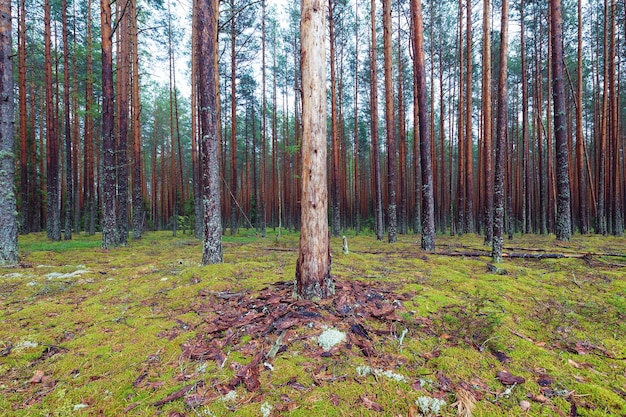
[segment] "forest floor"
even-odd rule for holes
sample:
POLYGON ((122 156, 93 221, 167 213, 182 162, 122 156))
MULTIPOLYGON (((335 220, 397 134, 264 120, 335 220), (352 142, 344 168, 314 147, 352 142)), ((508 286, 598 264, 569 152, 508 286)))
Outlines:
POLYGON ((556 243, 553 236, 517 236, 505 242, 505 252, 516 254, 494 268, 480 236, 437 236, 437 253, 432 255, 419 250, 419 235, 400 236, 397 244, 376 241, 373 236, 348 236, 350 254, 342 253, 341 239, 332 239, 333 269, 338 294, 333 299, 318 302, 296 301, 291 296, 299 236, 291 233, 261 239, 244 230, 238 236, 224 238, 224 264, 200 267, 201 243, 188 235, 152 232, 124 247, 106 252, 100 248, 100 237, 76 236, 69 242, 48 242, 43 234, 20 236, 20 267, 0 269, 0 416, 124 415, 161 416, 358 416, 375 415, 398 416, 626 416, 626 239, 576 235, 570 243, 556 243), (536 258, 515 257, 527 253, 536 258), (567 255, 550 259, 549 254, 567 255))

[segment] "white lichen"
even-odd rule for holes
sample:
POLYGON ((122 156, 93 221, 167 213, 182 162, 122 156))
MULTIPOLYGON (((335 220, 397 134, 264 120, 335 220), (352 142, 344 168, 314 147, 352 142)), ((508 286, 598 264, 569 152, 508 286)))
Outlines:
POLYGON ((236 400, 237 398, 237 392, 234 390, 232 390, 222 397, 222 401, 227 402, 232 402, 236 400))
POLYGON ((415 402, 419 409, 421 413, 425 416, 436 416, 440 414, 441 410, 446 404, 445 400, 424 396, 420 396, 415 402))
POLYGON ((364 377, 372 374, 376 376, 383 376, 398 382, 407 382, 407 378, 402 375, 394 372, 390 370, 385 370, 378 368, 373 369, 368 366, 358 366, 356 369, 357 376, 364 377))
POLYGON ((317 343, 321 346, 324 351, 328 351, 337 345, 343 342, 346 338, 346 334, 334 328, 331 328, 326 330, 318 336, 317 343))
POLYGON ((54 279, 64 279, 73 278, 89 272, 88 270, 78 270, 71 273, 67 273, 65 274, 57 272, 52 272, 44 276, 49 280, 54 279))
POLYGON ((270 417, 271 413, 273 409, 272 405, 271 405, 267 402, 266 402, 262 404, 260 410, 262 414, 263 417, 270 417))

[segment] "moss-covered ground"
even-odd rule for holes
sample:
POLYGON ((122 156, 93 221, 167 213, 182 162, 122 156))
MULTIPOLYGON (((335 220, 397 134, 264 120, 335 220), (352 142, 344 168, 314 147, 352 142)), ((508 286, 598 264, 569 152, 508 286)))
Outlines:
POLYGON ((437 251, 447 254, 430 254, 419 250, 419 235, 400 236, 397 244, 376 241, 372 235, 348 236, 350 254, 342 253, 341 239, 332 239, 333 269, 341 299, 315 304, 290 303, 289 283, 294 277, 298 235, 288 233, 263 239, 243 230, 238 236, 224 238, 224 264, 201 267, 201 243, 187 235, 152 232, 122 248, 104 252, 98 236, 75 235, 71 242, 49 242, 41 233, 20 237, 21 264, 14 268, 0 268, 0 416, 122 415, 205 416, 241 415, 344 416, 386 415, 393 416, 441 415, 510 416, 625 416, 626 408, 626 239, 577 235, 570 243, 556 243, 553 236, 518 236, 505 243, 507 253, 561 253, 572 257, 553 259, 509 258, 495 268, 489 268, 489 256, 465 256, 461 253, 489 252, 479 236, 437 236, 437 251), (335 328, 347 334, 346 340, 325 353, 315 339, 325 328, 335 328))

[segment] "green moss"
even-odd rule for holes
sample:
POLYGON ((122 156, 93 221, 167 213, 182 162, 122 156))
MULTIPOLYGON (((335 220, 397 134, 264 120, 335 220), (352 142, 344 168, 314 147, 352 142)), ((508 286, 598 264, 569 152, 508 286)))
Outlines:
MULTIPOLYGON (((101 236, 74 235, 72 242, 49 242, 42 233, 19 236, 23 269, 0 268, 0 350, 9 343, 38 342, 38 346, 14 350, 0 360, 0 410, 12 410, 12 415, 74 415, 74 404, 89 404, 83 414, 121 415, 128 405, 137 403, 130 415, 200 414, 258 416, 265 400, 276 409, 288 398, 298 406, 285 415, 381 415, 362 406, 362 395, 383 406, 384 415, 405 415, 418 397, 438 391, 437 374, 449 378, 453 385, 479 378, 488 388, 473 414, 485 416, 547 415, 554 411, 533 402, 525 415, 518 404, 530 393, 539 394, 538 372, 545 372, 555 380, 554 386, 580 395, 580 416, 626 415, 626 406, 620 392, 626 384, 624 360, 626 348, 622 335, 626 333, 626 281, 621 267, 626 258, 593 256, 590 261, 576 258, 551 260, 505 259, 506 276, 487 271, 488 257, 475 258, 426 254, 419 250, 419 236, 400 236, 396 245, 376 241, 372 235, 349 236, 350 254, 341 253, 341 239, 332 238, 333 273, 338 280, 359 280, 403 294, 405 310, 398 313, 403 322, 390 327, 373 320, 368 326, 393 333, 375 342, 377 357, 365 358, 354 345, 348 355, 311 358, 312 341, 298 339, 271 361, 274 370, 263 368, 260 373, 261 389, 250 394, 241 386, 237 388, 238 401, 228 403, 218 400, 192 411, 179 399, 156 410, 151 404, 196 380, 228 382, 236 372, 230 364, 247 364, 253 359, 229 345, 223 349, 227 357, 224 367, 214 361, 194 362, 181 357, 181 343, 201 336, 203 323, 214 318, 209 294, 223 291, 255 293, 277 282, 293 280, 299 235, 287 233, 262 239, 244 230, 234 237, 224 236, 225 264, 201 267, 201 243, 187 236, 172 237, 170 232, 146 233, 143 239, 111 251, 100 250, 101 236), (409 384, 384 377, 357 377, 356 366, 376 367, 380 359, 397 358, 397 365, 389 370, 409 378, 409 384), (513 389, 509 398, 495 396, 506 389, 494 376, 502 368, 527 380, 513 389), (45 395, 38 397, 41 385, 27 383, 38 369, 57 382, 45 395), (48 273, 71 274, 81 268, 89 271, 78 276, 54 279, 48 273), (502 364, 489 351, 503 351, 512 361, 502 364), (411 384, 421 379, 433 381, 417 391, 411 384), (60 348, 54 355, 43 355, 47 345, 60 348), (405 327, 409 330, 400 348, 397 337, 405 327), (315 372, 331 378, 316 384, 315 372), (297 381, 305 390, 294 387, 289 381, 297 381), (581 345, 590 351, 574 353, 581 345)), ((626 253, 626 241, 612 237, 574 236, 571 242, 555 245, 553 237, 519 235, 505 243, 505 252, 521 252, 533 249, 555 252, 626 253)), ((453 238, 439 235, 436 243, 450 251, 486 251, 480 236, 468 235, 453 238)), ((553 398, 553 405, 567 415, 570 404, 563 398, 553 398)), ((238 347, 256 341, 252 335, 237 334, 238 347)), ((262 343, 268 347, 276 337, 268 333, 262 343)), ((445 401, 454 402, 454 394, 448 394, 445 401)), ((450 407, 443 415, 453 415, 450 407)))

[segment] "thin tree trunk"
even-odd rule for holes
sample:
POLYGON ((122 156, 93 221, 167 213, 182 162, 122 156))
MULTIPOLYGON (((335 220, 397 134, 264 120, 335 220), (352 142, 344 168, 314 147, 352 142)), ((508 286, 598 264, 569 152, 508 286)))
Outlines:
POLYGON ((64 239, 71 240, 72 236, 72 216, 73 194, 73 179, 72 170, 73 166, 72 159, 72 143, 70 117, 69 66, 69 50, 67 22, 67 0, 62 0, 62 38, 63 42, 64 90, 63 98, 64 114, 65 144, 66 185, 64 239))
POLYGON ((266 60, 266 5, 265 0, 261 0, 262 8, 262 65, 261 71, 262 73, 262 109, 261 113, 262 118, 261 125, 261 159, 260 174, 261 180, 259 198, 259 214, 261 235, 264 239, 266 236, 266 225, 267 221, 266 208, 266 145, 266 134, 267 130, 266 121, 266 109, 267 105, 266 100, 266 76, 265 72, 266 60))
POLYGON ((18 263, 18 232, 16 199, 14 191, 15 169, 14 136, 13 126, 14 116, 13 86, 14 88, 12 53, 11 4, 10 0, 0 0, 0 96, 3 100, 0 100, 0 265, 10 265, 18 263))
POLYGON ((502 263, 502 258, 503 242, 505 199, 505 168, 506 138, 508 105, 507 100, 508 32, 508 0, 502 0, 501 26, 500 49, 500 65, 498 86, 497 105, 496 148, 494 190, 494 229, 492 249, 492 258, 495 263, 502 263))
POLYGON ((584 148, 583 117, 582 110, 583 102, 582 98, 583 92, 583 58, 582 54, 583 42, 582 36, 583 32, 582 13, 582 0, 578 0, 577 5, 578 16, 577 45, 577 75, 576 98, 576 159, 578 178, 578 215, 579 219, 578 226, 581 234, 587 234, 589 229, 588 218, 586 180, 584 164, 584 148))
POLYGON ((230 64, 231 74, 231 129, 231 169, 230 188, 231 200, 230 233, 232 237, 236 233, 237 225, 237 160, 237 101, 236 94, 237 94, 236 85, 236 21, 234 0, 230 0, 230 22, 231 60, 230 64))
POLYGON ((374 199, 375 231, 377 240, 382 240, 384 232, 382 201, 382 188, 381 183, 380 160, 378 111, 378 94, 377 61, 376 24, 376 13, 375 0, 371 0, 371 6, 370 10, 371 18, 371 57, 370 61, 371 69, 370 87, 371 113, 371 129, 372 151, 373 177, 374 199))
POLYGON ((326 8, 313 0, 302 0, 301 25, 301 47, 303 139, 302 144, 303 151, 302 202, 302 222, 300 240, 300 251, 296 266, 294 292, 297 297, 306 299, 325 298, 334 295, 334 285, 331 273, 331 262, 327 212, 328 208, 326 162, 326 109, 325 36, 326 8))
MULTIPOLYGON (((197 239, 203 238, 204 229, 203 222, 202 188, 201 179, 202 168, 198 156, 199 152, 198 121, 198 98, 197 94, 198 90, 198 53, 197 48, 193 48, 191 57, 192 61, 191 66, 192 75, 191 76, 191 110, 192 118, 191 123, 192 157, 193 183, 194 207, 194 234, 197 239)), ((197 15, 197 8, 194 7, 192 12, 192 45, 197 45, 198 40, 197 15)), ((194 6, 195 6, 197 0, 194 0, 194 6)))
MULTIPOLYGON (((408 234, 407 217, 407 189, 405 176, 406 170, 406 145, 407 139, 406 124, 405 104, 403 82, 403 73, 404 69, 403 64, 402 41, 401 31, 398 29, 398 54, 397 58, 398 66, 398 119, 399 153, 398 187, 399 193, 398 218, 398 230, 400 234, 408 234)), ((401 7, 398 7, 398 24, 400 28, 402 12, 401 7)))
POLYGON ((396 142, 393 94, 393 76, 392 29, 391 6, 391 0, 383 0, 384 62, 385 90, 385 112, 386 128, 388 171, 388 239, 389 243, 394 243, 397 239, 397 217, 396 194, 396 182, 395 178, 396 168, 396 142))
POLYGON ((117 177, 117 190, 118 194, 117 211, 118 243, 122 246, 127 244, 129 232, 128 213, 128 154, 127 150, 129 125, 129 107, 130 41, 129 37, 130 27, 130 15, 127 9, 128 2, 118 3, 118 15, 120 20, 117 32, 119 43, 119 49, 117 53, 118 66, 116 70, 117 92, 117 101, 116 105, 117 115, 116 159, 117 177))
POLYGON ((332 235, 336 237, 341 235, 341 219, 339 189, 339 175, 340 160, 339 137, 339 124, 337 114, 337 97, 336 62, 334 20, 333 18, 335 1, 328 0, 328 20, 330 39, 329 38, 330 56, 331 114, 332 159, 331 172, 331 192, 332 218, 331 225, 332 235))
POLYGON ((359 125, 358 108, 359 76, 359 57, 358 53, 359 49, 359 23, 358 6, 355 2, 355 58, 354 81, 355 86, 354 99, 354 195, 355 201, 354 205, 355 209, 355 233, 357 236, 360 232, 361 224, 361 211, 360 207, 361 203, 360 177, 359 146, 359 125))
POLYGON ((466 93, 465 91, 466 98, 465 103, 466 107, 465 126, 465 165, 466 205, 465 214, 466 212, 466 231, 473 234, 476 230, 475 225, 474 200, 474 185, 473 162, 473 132, 472 128, 473 116, 472 118, 473 110, 472 90, 473 68, 472 35, 472 19, 471 0, 467 0, 466 23, 466 46, 467 50, 466 57, 466 93))
POLYGON ((29 233, 33 215, 32 208, 29 204, 29 198, 30 188, 34 185, 29 183, 28 139, 27 122, 28 118, 27 111, 26 70, 26 19, 25 0, 20 0, 18 34, 18 77, 19 111, 20 159, 20 184, 21 202, 19 210, 22 219, 21 230, 22 233, 29 233))
POLYGON ((205 226, 202 265, 221 263, 223 259, 221 238, 222 234, 220 209, 221 205, 220 198, 219 164, 218 149, 219 138, 217 122, 218 118, 216 74, 218 70, 217 61, 218 40, 217 36, 219 7, 218 0, 197 0, 197 4, 199 35, 196 46, 198 50, 200 112, 202 136, 203 193, 204 221, 205 226))
POLYGON ((54 107, 52 83, 52 54, 50 2, 46 0, 44 4, 44 9, 45 13, 44 20, 45 65, 46 105, 46 143, 47 179, 46 183, 47 191, 47 233, 49 238, 54 241, 59 241, 61 237, 60 203, 59 186, 58 143, 58 138, 56 134, 56 120, 54 107))
POLYGON ((414 54, 416 62, 416 69, 415 80, 418 92, 419 122, 420 150, 422 185, 422 237, 421 246, 423 250, 432 251, 435 249, 435 232, 434 207, 431 134, 430 130, 428 110, 427 91, 426 87, 427 85, 425 66, 423 30, 422 11, 421 0, 411 0, 414 28, 414 54))
POLYGON ((491 7, 490 0, 483 0, 483 29, 482 60, 482 109, 483 155, 484 179, 485 205, 483 209, 485 220, 485 232, 484 243, 488 246, 492 246, 493 232, 494 182, 493 163, 493 136, 492 121, 493 123, 491 86, 492 82, 491 49, 491 7))
POLYGON ((87 60, 85 88, 85 103, 84 151, 84 190, 86 203, 85 220, 85 228, 90 236, 95 235, 95 216, 96 210, 94 176, 94 139, 93 134, 94 130, 93 115, 94 111, 93 106, 94 102, 93 91, 93 76, 92 35, 91 0, 88 0, 87 9, 87 37, 86 42, 87 56, 87 60))
POLYGON ((142 155, 141 124, 141 109, 140 96, 139 59, 138 34, 137 8, 136 0, 130 0, 130 4, 131 44, 132 87, 131 90, 132 112, 132 138, 133 148, 132 197, 133 239, 141 239, 143 232, 145 214, 143 204, 142 179, 142 168, 143 164, 142 155))

